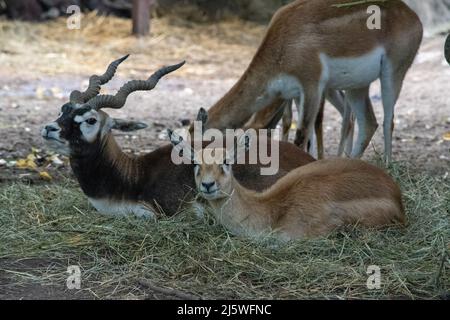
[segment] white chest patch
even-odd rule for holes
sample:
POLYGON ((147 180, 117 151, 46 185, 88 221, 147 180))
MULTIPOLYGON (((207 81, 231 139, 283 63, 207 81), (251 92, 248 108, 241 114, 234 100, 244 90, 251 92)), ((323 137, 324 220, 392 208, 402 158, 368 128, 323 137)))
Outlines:
POLYGON ((147 218, 156 220, 157 216, 151 207, 144 204, 134 203, 118 202, 106 199, 98 199, 88 198, 90 203, 96 208, 96 210, 105 215, 120 216, 134 215, 141 218, 147 218))
POLYGON ((342 89, 340 90, 363 88, 368 86, 380 77, 382 60, 385 54, 385 50, 382 46, 377 48, 365 55, 357 57, 345 58, 332 58, 322 53, 320 56, 324 72, 323 77, 327 79, 327 85, 329 89, 342 89))

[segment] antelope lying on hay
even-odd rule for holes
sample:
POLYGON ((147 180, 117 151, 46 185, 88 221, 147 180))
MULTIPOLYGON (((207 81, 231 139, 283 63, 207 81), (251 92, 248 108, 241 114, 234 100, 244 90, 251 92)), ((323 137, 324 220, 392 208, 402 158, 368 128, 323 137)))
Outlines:
MULTIPOLYGON (((241 185, 234 177, 231 164, 237 160, 237 151, 218 148, 212 150, 204 149, 196 152, 177 135, 169 131, 171 142, 196 164, 194 172, 198 193, 209 202, 218 221, 235 234, 256 237, 273 233, 284 240, 324 235, 341 226, 358 224, 367 227, 377 227, 405 222, 404 211, 399 186, 383 170, 359 160, 341 159, 343 158, 317 161, 294 170, 279 180, 267 190, 260 192, 250 190, 241 185)), ((238 147, 249 148, 250 136, 246 132, 239 140, 238 147)))
POLYGON ((359 129, 357 139, 351 157, 361 157, 378 126, 372 107, 365 102, 371 83, 380 78, 384 111, 385 158, 391 160, 394 107, 399 96, 404 78, 414 59, 419 48, 423 34, 422 25, 416 13, 400 0, 396 1, 376 2, 381 10, 381 29, 370 30, 367 25, 370 16, 367 12, 368 4, 358 4, 344 8, 338 6, 349 0, 297 0, 280 9, 274 16, 263 41, 246 71, 233 88, 209 110, 209 120, 206 128, 228 129, 242 127, 253 114, 266 108, 276 99, 290 100, 295 99, 300 101, 298 108, 299 114, 296 144, 305 147, 315 122, 324 94, 327 90, 345 90, 348 101, 356 117, 359 129))
MULTIPOLYGON (((172 148, 170 144, 145 155, 135 157, 124 153, 117 144, 110 130, 133 131, 147 127, 143 123, 110 118, 101 108, 122 108, 130 93, 140 90, 152 90, 163 76, 180 68, 184 63, 160 69, 146 81, 130 81, 121 88, 115 96, 107 95, 99 95, 100 87, 112 79, 119 64, 125 60, 127 56, 110 64, 104 75, 91 77, 88 89, 84 92, 74 91, 70 96, 70 102, 62 106, 60 115, 56 121, 49 124, 42 130, 42 136, 58 151, 69 156, 72 169, 82 189, 94 207, 101 213, 119 215, 133 214, 145 217, 153 217, 162 211, 167 214, 172 215, 178 212, 182 206, 192 201, 195 182, 192 174, 193 166, 177 166, 171 160, 172 148)), ((282 153, 292 155, 280 158, 280 170, 276 176, 260 176, 260 165, 243 165, 237 168, 236 177, 246 183, 247 187, 255 189, 268 187, 292 169, 315 160, 293 145, 282 143, 280 149, 282 153)))

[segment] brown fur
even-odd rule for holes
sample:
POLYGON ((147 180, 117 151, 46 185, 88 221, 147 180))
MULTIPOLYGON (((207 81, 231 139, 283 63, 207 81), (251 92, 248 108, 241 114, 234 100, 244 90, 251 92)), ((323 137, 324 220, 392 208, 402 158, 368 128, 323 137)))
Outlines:
MULTIPOLYGON (((254 114, 244 126, 244 130, 251 129, 259 130, 262 129, 275 129, 279 121, 282 120, 282 141, 289 141, 289 135, 293 122, 292 101, 284 101, 280 99, 276 99, 272 104, 260 111, 254 114)), ((318 159, 324 159, 323 129, 324 107, 325 101, 322 100, 319 113, 315 123, 315 132, 317 139, 317 143, 318 159)), ((349 134, 353 134, 353 124, 352 119, 344 119, 341 137, 340 149, 344 147, 344 142, 349 138, 349 134)), ((337 109, 344 118, 344 109, 339 109, 339 106, 336 106, 337 109)), ((339 156, 343 155, 344 150, 343 149, 339 151, 339 156)))
MULTIPOLYGON (((72 169, 83 191, 96 209, 105 214, 122 215, 132 213, 138 216, 154 217, 162 211, 169 215, 173 215, 194 198, 195 182, 192 176, 193 165, 175 165, 172 159, 172 146, 168 145, 143 156, 126 155, 117 144, 111 130, 119 130, 128 132, 142 129, 146 127, 144 123, 111 118, 105 111, 94 109, 90 106, 69 102, 62 106, 60 116, 55 120, 44 127, 41 134, 48 143, 59 152, 69 156, 72 169)), ((261 164, 236 166, 236 175, 248 188, 259 190, 265 189, 294 168, 315 161, 312 157, 291 144, 281 143, 279 147, 282 154, 279 164, 280 171, 275 176, 260 176, 261 164)), ((270 140, 266 140, 269 151, 272 144, 270 140)))
POLYGON ((310 132, 311 125, 316 119, 322 97, 318 96, 318 84, 322 69, 319 54, 323 53, 330 57, 336 58, 361 56, 368 53, 378 46, 383 46, 398 78, 394 80, 400 82, 411 65, 422 40, 423 30, 420 21, 415 13, 401 1, 391 1, 384 3, 377 3, 382 9, 382 30, 369 30, 366 25, 368 17, 367 4, 357 5, 346 8, 337 8, 332 5, 349 2, 344 0, 297 0, 279 10, 274 16, 263 41, 248 68, 233 88, 209 110, 209 120, 206 127, 221 129, 242 127, 253 114, 269 106, 255 104, 258 97, 264 96, 268 82, 280 74, 292 75, 300 81, 305 91, 304 116, 303 123, 299 123, 300 129, 297 133, 296 144, 304 146, 310 132))
MULTIPOLYGON (((232 173, 226 174, 220 166, 201 164, 195 180, 199 191, 201 183, 214 177, 219 194, 211 198, 206 197, 213 209, 215 215, 221 223, 235 233, 255 237, 273 232, 281 239, 286 240, 309 237, 323 236, 342 226, 356 224, 367 227, 380 227, 405 222, 404 211, 399 186, 383 170, 359 160, 341 159, 337 158, 315 162, 294 170, 277 182, 266 191, 258 192, 247 189, 236 180, 232 173)), ((222 148, 217 152, 225 152, 222 148)))
MULTIPOLYGON (((172 146, 168 145, 160 148, 148 154, 137 157, 123 153, 110 132, 105 138, 84 147, 82 153, 73 153, 70 158, 71 165, 83 191, 88 197, 96 199, 106 199, 112 202, 141 203, 170 215, 177 213, 182 207, 193 200, 195 187, 195 182, 192 175, 193 165, 174 165, 171 159, 172 146)), ((280 143, 280 170, 275 176, 260 176, 261 164, 255 165, 237 165, 235 170, 237 179, 248 188, 256 190, 262 190, 270 186, 290 171, 298 167, 314 161, 312 157, 290 143, 280 143)))

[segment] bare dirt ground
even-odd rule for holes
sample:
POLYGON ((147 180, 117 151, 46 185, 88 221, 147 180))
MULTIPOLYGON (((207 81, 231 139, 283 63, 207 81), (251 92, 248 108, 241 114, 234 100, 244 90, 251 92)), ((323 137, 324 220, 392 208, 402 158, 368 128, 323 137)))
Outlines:
MULTIPOLYGON (((132 55, 120 68, 117 77, 106 86, 106 92, 115 92, 126 80, 146 77, 162 64, 173 63, 186 59, 187 64, 184 70, 166 77, 153 92, 134 93, 122 110, 109 112, 115 116, 142 120, 150 124, 150 128, 132 135, 118 135, 118 139, 123 147, 131 152, 146 152, 166 143, 164 135, 165 128, 180 126, 182 120, 193 119, 199 107, 209 107, 227 91, 244 71, 251 58, 264 31, 262 26, 236 21, 214 25, 178 25, 168 21, 154 22, 154 37, 136 40, 125 35, 126 24, 125 20, 98 21, 90 17, 102 29, 104 24, 118 26, 118 37, 107 36, 94 51, 95 42, 76 47, 77 36, 63 40, 38 26, 29 43, 21 38, 0 38, 4 44, 0 49, 0 139, 0 158, 9 161, 24 157, 34 148, 46 149, 39 133, 44 124, 54 119, 71 91, 85 88, 89 75, 103 71, 109 61, 131 51, 132 55), (76 51, 87 51, 87 55, 79 57, 76 51), (172 44, 178 40, 175 52, 172 44), (247 27, 251 32, 240 32, 247 27), (185 39, 181 33, 185 27, 185 39), (44 41, 51 42, 47 47, 44 41), (106 52, 108 46, 113 48, 106 52)), ((425 39, 414 65, 406 78, 401 97, 396 107, 396 125, 393 152, 396 160, 409 162, 419 170, 424 170, 439 174, 447 174, 450 161, 450 142, 444 140, 444 134, 450 130, 450 105, 449 86, 450 68, 445 62, 443 55, 444 36, 425 39)), ((325 131, 325 142, 327 154, 334 155, 339 135, 340 119, 336 111, 329 105, 326 110, 325 131)), ((0 181, 9 181, 21 178, 33 179, 34 175, 3 165, 0 170, 0 181)), ((379 124, 383 122, 379 85, 374 83, 371 94, 379 124)), ((381 125, 365 157, 384 151, 381 125)), ((16 30, 35 30, 32 26, 3 22, 3 37, 11 37, 16 30)), ((96 36, 96 31, 92 28, 83 39, 96 36)))
MULTIPOLYGON (((66 31, 63 20, 43 25, 37 25, 0 21, 0 156, 6 163, 0 163, 0 183, 7 184, 21 180, 39 183, 55 183, 42 180, 36 171, 19 169, 11 163, 27 156, 33 148, 40 149, 39 154, 45 155, 49 153, 40 136, 40 131, 44 124, 55 119, 72 90, 85 88, 90 74, 101 73, 109 62, 127 53, 133 54, 120 68, 117 77, 106 86, 104 92, 113 93, 127 80, 145 78, 160 66, 186 59, 188 64, 182 70, 167 77, 151 92, 142 92, 133 94, 123 109, 109 112, 113 116, 143 121, 149 124, 149 128, 131 135, 118 134, 117 138, 125 150, 134 153, 145 153, 167 143, 164 133, 166 128, 180 127, 183 120, 193 119, 200 107, 208 108, 228 90, 243 72, 251 59, 264 32, 264 26, 236 21, 199 25, 167 19, 154 21, 152 38, 136 39, 128 36, 129 22, 121 19, 105 19, 88 16, 86 26, 80 31, 66 31)), ((420 53, 406 79, 400 99, 396 107, 396 125, 393 151, 395 160, 408 162, 416 170, 447 177, 450 170, 450 142, 444 139, 444 135, 450 131, 450 69, 443 57, 444 36, 424 39, 420 53)), ((340 116, 331 106, 326 106, 325 125, 325 145, 328 156, 335 154, 339 136, 340 116)), ((60 288, 25 287, 15 289, 2 297, 43 298, 64 298, 64 290, 60 288)), ((380 127, 365 157, 370 158, 383 151, 383 135, 380 127)), ((71 176, 70 170, 66 162, 62 165, 53 165, 38 170, 47 170, 55 180, 62 176, 71 176)), ((377 82, 373 86, 371 94, 378 120, 382 125, 382 110, 379 86, 377 82)), ((15 270, 26 270, 31 265, 48 262, 42 261, 33 261, 22 266, 14 265, 15 270)), ((4 265, 16 263, 7 261, 4 265)))

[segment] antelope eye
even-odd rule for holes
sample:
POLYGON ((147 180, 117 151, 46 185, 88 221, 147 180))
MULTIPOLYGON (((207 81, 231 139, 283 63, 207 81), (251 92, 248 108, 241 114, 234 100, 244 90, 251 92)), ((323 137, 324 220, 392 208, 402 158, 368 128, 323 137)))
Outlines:
POLYGON ((97 119, 93 118, 90 118, 86 120, 86 124, 87 123, 90 125, 95 125, 97 123, 97 119))

